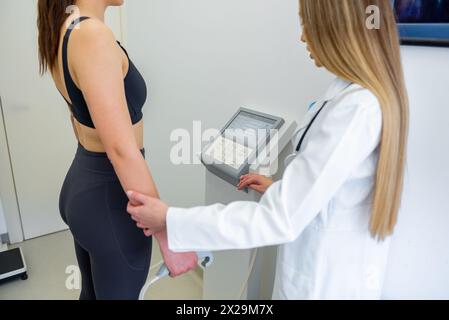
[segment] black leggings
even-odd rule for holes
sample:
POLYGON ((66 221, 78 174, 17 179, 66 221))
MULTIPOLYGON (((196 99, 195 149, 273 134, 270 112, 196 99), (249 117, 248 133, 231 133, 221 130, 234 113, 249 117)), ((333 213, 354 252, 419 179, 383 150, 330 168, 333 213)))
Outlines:
POLYGON ((82 288, 80 299, 137 299, 140 291, 146 280, 150 266, 152 242, 150 238, 145 237, 126 211, 128 199, 106 154, 89 152, 79 145, 76 155, 64 182, 60 197, 60 210, 63 220, 68 224, 75 240, 75 249, 82 277, 82 288))

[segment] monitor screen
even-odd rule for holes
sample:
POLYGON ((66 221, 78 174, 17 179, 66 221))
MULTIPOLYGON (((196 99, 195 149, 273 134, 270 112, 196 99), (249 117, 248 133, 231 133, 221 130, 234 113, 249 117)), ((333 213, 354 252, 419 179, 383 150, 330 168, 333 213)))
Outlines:
POLYGON ((396 18, 399 25, 399 30, 403 44, 423 45, 428 45, 449 46, 449 0, 391 0, 395 13, 396 18))
POLYGON ((449 0, 394 0, 394 7, 396 14, 397 19, 399 23, 449 23, 449 0))

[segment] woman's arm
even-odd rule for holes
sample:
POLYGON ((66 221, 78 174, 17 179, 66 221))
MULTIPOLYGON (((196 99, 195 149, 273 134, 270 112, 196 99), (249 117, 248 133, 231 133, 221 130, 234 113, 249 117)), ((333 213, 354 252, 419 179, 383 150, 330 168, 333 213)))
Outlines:
MULTIPOLYGON (((159 195, 149 168, 137 144, 134 134, 126 100, 122 62, 123 52, 116 42, 112 31, 99 21, 89 19, 82 24, 80 30, 73 33, 70 44, 70 54, 74 57, 70 60, 73 71, 72 75, 82 92, 87 103, 91 117, 106 151, 124 190, 137 190, 143 194, 158 198, 159 195)), ((187 268, 196 265, 196 255, 192 254, 174 257, 168 250, 166 233, 160 233, 155 235, 159 243, 165 260, 169 260, 168 265, 174 276, 187 268), (183 269, 176 268, 182 264, 183 269), (176 261, 176 257, 180 258, 180 261, 176 261)))
POLYGON ((122 54, 116 42, 112 31, 99 21, 89 19, 82 24, 79 31, 74 33, 71 39, 69 52, 74 57, 70 59, 74 81, 78 84, 88 105, 90 114, 109 158, 124 189, 136 188, 142 193, 158 197, 158 193, 154 183, 149 169, 136 143, 127 104, 123 79, 122 54))

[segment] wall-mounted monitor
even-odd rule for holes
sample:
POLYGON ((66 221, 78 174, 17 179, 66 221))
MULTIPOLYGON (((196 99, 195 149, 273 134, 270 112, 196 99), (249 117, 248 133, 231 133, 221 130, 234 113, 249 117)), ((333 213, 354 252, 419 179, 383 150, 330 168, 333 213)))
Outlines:
POLYGON ((402 43, 412 45, 448 46, 449 46, 449 0, 391 0, 395 11, 402 43))

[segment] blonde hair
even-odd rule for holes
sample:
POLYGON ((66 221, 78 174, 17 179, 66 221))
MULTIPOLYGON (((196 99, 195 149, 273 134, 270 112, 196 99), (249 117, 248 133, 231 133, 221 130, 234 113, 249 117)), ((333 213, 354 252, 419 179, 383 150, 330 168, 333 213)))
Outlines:
POLYGON ((400 45, 396 22, 390 0, 300 0, 300 12, 308 45, 320 64, 331 72, 344 79, 356 83, 369 90, 377 97, 381 106, 383 122, 378 163, 370 224, 370 228, 372 236, 381 240, 392 234, 396 223, 402 195, 407 147, 409 113, 408 108, 408 99, 405 85, 400 53, 400 45), (380 9, 380 29, 371 29, 367 27, 366 22, 368 18, 367 8, 373 5, 380 9))

